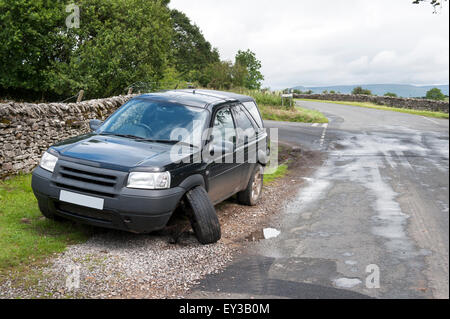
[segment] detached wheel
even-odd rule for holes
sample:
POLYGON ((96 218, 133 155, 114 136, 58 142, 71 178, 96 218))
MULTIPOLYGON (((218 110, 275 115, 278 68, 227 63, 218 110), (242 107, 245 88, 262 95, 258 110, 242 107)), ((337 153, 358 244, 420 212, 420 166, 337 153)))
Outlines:
POLYGON ((261 196, 263 184, 263 167, 259 164, 257 164, 250 178, 247 186, 245 190, 238 193, 237 198, 239 203, 245 205, 252 206, 256 206, 261 196))
POLYGON ((205 245, 217 242, 221 237, 221 233, 220 224, 214 207, 212 204, 206 191, 203 187, 196 187, 186 194, 187 207, 186 207, 188 216, 190 220, 192 227, 199 242, 205 245))

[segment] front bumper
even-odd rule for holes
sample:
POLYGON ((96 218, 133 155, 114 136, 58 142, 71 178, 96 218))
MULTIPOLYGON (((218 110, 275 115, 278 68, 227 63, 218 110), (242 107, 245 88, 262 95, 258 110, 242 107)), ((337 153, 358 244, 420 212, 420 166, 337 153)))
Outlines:
POLYGON ((165 190, 139 190, 124 188, 112 196, 105 196, 95 195, 70 188, 66 188, 58 183, 53 174, 45 170, 38 166, 33 172, 32 177, 32 189, 41 207, 48 207, 49 212, 62 217, 90 225, 139 233, 147 233, 164 228, 185 192, 184 188, 178 187, 165 190), (60 190, 65 190, 85 195, 97 197, 104 199, 104 206, 103 210, 98 210, 63 202, 59 200, 60 190))

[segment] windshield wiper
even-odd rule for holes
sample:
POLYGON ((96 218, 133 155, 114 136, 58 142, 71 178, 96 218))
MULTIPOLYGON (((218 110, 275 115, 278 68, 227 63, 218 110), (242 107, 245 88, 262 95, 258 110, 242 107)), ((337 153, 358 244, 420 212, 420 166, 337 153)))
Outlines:
POLYGON ((120 134, 104 132, 105 133, 101 133, 98 135, 113 136, 122 137, 138 140, 140 140, 145 139, 134 135, 120 134))
POLYGON ((198 146, 183 141, 175 140, 168 140, 148 139, 133 135, 121 134, 112 133, 108 132, 104 132, 99 134, 100 135, 112 136, 123 137, 133 139, 142 142, 149 142, 167 144, 171 144, 173 145, 178 144, 187 146, 193 148, 198 148, 198 146))

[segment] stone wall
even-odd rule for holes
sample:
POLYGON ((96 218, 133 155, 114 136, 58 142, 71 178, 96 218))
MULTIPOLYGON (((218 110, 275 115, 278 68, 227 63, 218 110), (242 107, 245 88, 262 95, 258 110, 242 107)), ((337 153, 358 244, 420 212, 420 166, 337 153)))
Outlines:
POLYGON ((423 99, 402 98, 396 97, 375 96, 363 95, 337 94, 294 94, 294 98, 307 99, 329 100, 336 101, 361 102, 369 102, 381 105, 392 107, 423 110, 449 113, 449 102, 423 99))
POLYGON ((59 103, 37 104, 12 102, 8 103, 0 103, 0 178, 17 173, 29 173, 38 163, 43 152, 51 145, 58 141, 89 132, 89 119, 104 119, 135 95, 128 95, 96 100, 85 101, 78 103, 59 103))

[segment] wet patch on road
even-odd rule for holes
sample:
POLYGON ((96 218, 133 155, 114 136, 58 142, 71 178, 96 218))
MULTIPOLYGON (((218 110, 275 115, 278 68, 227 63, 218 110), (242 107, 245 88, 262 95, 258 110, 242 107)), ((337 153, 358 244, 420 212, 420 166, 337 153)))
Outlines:
POLYGON ((334 299, 364 299, 369 297, 362 294, 333 287, 332 283, 339 275, 336 271, 336 264, 328 260, 302 258, 298 259, 294 258, 279 259, 257 255, 243 257, 228 267, 221 273, 206 276, 188 297, 193 298, 208 298, 218 293, 227 293, 238 294, 246 298, 257 298, 261 296, 270 296, 278 298, 311 299, 325 298, 334 299), (318 278, 330 278, 326 281, 318 281, 318 278))

